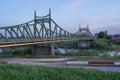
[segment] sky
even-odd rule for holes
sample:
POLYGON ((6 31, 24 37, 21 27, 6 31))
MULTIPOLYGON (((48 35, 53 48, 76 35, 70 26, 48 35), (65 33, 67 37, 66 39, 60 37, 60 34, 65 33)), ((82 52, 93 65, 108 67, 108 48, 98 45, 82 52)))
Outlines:
POLYGON ((79 28, 79 26, 84 27, 86 27, 88 23, 89 24, 89 28, 92 33, 97 33, 101 31, 105 31, 107 30, 109 34, 120 34, 120 0, 0 0, 0 27, 15 25, 27 22, 33 19, 34 18, 33 13, 36 9, 38 17, 39 16, 43 16, 47 14, 48 14, 49 8, 51 8, 52 14, 52 19, 60 26, 64 29, 70 32, 76 32, 79 28))

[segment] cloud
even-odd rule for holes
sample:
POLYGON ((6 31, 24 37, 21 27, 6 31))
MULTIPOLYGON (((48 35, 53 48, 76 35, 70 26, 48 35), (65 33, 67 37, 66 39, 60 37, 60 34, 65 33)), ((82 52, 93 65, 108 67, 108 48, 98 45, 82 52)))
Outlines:
POLYGON ((89 18, 88 18, 81 22, 82 25, 89 24, 90 26, 90 30, 95 33, 100 32, 98 31, 103 31, 107 30, 110 34, 115 34, 120 32, 118 31, 120 28, 119 29, 120 25, 120 18, 118 17, 119 13, 118 11, 118 13, 106 12, 101 14, 97 14, 93 16, 92 16, 89 18))
POLYGON ((86 0, 70 0, 68 3, 63 6, 63 8, 68 9, 74 9, 78 8, 84 4, 86 0))
POLYGON ((93 16, 88 19, 84 21, 86 24, 91 24, 95 26, 99 26, 97 28, 99 28, 100 27, 101 28, 101 27, 109 26, 109 25, 115 25, 115 24, 119 24, 119 22, 120 20, 119 20, 120 18, 118 18, 118 13, 106 12, 102 14, 97 14, 97 15, 93 16), (116 18, 117 17, 117 18, 116 18), (117 20, 116 19, 117 19, 117 20))

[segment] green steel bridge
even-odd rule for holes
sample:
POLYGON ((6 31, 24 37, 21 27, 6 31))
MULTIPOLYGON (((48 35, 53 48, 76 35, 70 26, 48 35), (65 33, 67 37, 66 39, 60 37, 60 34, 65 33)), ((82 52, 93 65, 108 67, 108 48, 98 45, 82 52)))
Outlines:
POLYGON ((69 32, 65 30, 56 23, 51 17, 51 11, 49 8, 49 14, 45 16, 43 16, 41 17, 36 15, 36 11, 34 11, 34 19, 28 22, 22 24, 10 26, 4 27, 0 27, 0 48, 16 46, 31 45, 37 44, 50 43, 66 41, 70 41, 77 40, 75 41, 82 40, 93 40, 94 38, 94 37, 90 31, 88 27, 88 26, 85 28, 81 28, 80 26, 79 30, 74 33, 69 32))

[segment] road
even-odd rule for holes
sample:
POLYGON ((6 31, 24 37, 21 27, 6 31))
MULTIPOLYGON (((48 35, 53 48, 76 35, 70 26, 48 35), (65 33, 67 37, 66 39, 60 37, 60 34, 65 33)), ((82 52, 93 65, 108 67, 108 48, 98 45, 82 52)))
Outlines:
POLYGON ((116 72, 120 72, 120 67, 108 66, 70 66, 68 67, 75 68, 82 68, 91 69, 95 69, 103 71, 109 71, 116 72))

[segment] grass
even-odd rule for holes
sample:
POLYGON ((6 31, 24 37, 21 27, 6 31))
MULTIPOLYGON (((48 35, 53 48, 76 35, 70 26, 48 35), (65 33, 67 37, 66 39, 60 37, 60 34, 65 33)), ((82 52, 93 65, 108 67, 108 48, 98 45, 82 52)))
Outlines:
POLYGON ((0 58, 6 58, 15 57, 15 56, 10 54, 6 54, 0 53, 0 58))
POLYGON ((16 57, 29 58, 65 58, 70 56, 57 55, 51 56, 52 55, 39 56, 26 55, 18 55, 6 54, 1 53, 0 56, 0 58, 11 58, 16 57))
POLYGON ((115 57, 106 57, 92 56, 74 56, 70 55, 72 56, 61 55, 49 56, 50 55, 46 56, 35 56, 27 55, 29 56, 21 55, 16 55, 4 54, 0 54, 0 58, 11 58, 18 57, 25 58, 34 59, 38 59, 42 58, 40 59, 45 58, 74 58, 70 60, 74 60, 87 61, 120 61, 120 57, 119 56, 115 57))
POLYGON ((83 69, 82 68, 80 69, 76 68, 78 69, 72 68, 56 68, 48 67, 34 66, 24 65, 8 64, 0 64, 0 80, 120 80, 120 72, 105 72, 97 70, 83 69))

